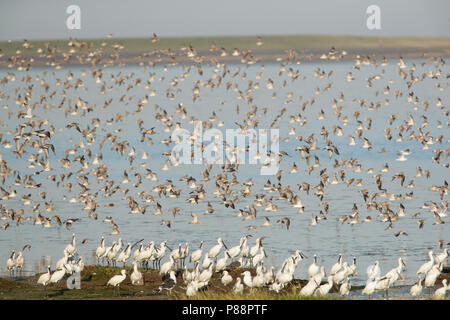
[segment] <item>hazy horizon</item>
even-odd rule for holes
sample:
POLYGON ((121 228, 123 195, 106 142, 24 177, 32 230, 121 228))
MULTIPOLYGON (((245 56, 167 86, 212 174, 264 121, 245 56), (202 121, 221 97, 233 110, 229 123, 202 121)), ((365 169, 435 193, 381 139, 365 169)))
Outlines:
POLYGON ((225 3, 207 0, 154 2, 135 0, 124 2, 116 0, 99 0, 94 2, 85 0, 64 0, 56 2, 49 0, 30 2, 20 0, 12 2, 0 2, 0 41, 13 40, 52 40, 73 38, 82 39, 99 39, 113 33, 114 38, 143 38, 150 37, 155 33, 162 38, 187 37, 260 36, 283 35, 314 35, 392 37, 450 37, 450 2, 445 0, 422 1, 418 0, 399 0, 394 2, 386 0, 376 0, 308 1, 280 0, 275 3, 252 0, 246 1, 231 0, 225 3), (373 3, 381 8, 381 30, 369 30, 366 25, 367 16, 366 8, 373 3), (81 30, 70 30, 65 26, 68 15, 65 8, 74 4, 81 8, 81 30))

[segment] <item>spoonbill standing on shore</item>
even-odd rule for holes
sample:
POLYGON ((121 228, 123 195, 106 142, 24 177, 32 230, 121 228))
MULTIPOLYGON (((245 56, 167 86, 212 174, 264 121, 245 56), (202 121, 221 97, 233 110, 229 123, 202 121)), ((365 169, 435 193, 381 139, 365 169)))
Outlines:
POLYGON ((118 294, 120 297, 120 285, 126 278, 126 270, 122 269, 120 275, 116 275, 111 278, 107 283, 106 286, 110 285, 118 288, 118 294))

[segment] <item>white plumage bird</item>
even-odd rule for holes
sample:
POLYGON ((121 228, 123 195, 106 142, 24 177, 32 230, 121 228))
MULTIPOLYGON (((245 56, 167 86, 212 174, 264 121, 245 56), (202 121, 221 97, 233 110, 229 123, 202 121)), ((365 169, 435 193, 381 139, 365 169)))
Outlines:
POLYGON ((200 261, 201 258, 203 253, 203 246, 204 244, 202 240, 199 247, 199 248, 191 253, 190 260, 191 263, 195 263, 199 261, 200 261))
POLYGON ((320 269, 320 268, 317 261, 317 257, 318 256, 314 255, 314 262, 310 265, 308 269, 308 273, 309 279, 310 279, 318 273, 319 273, 320 269))
POLYGON ((424 283, 425 287, 431 287, 435 285, 435 283, 441 272, 443 267, 441 263, 440 265, 433 265, 431 269, 427 272, 424 283))
POLYGON ((106 286, 110 285, 118 288, 118 293, 120 296, 120 285, 126 278, 126 270, 122 269, 120 275, 116 275, 111 278, 110 279, 107 283, 106 286))
POLYGON ((233 288, 233 292, 236 294, 240 294, 242 293, 244 289, 244 284, 243 286, 242 281, 240 277, 239 276, 236 280, 236 282, 233 288))
POLYGON ((440 288, 435 291, 433 295, 433 299, 444 299, 446 294, 446 291, 450 289, 450 286, 447 285, 447 279, 443 279, 445 280, 442 280, 443 287, 440 288))
POLYGON ((378 278, 372 279, 374 278, 369 278, 369 279, 366 283, 366 285, 364 289, 362 290, 362 294, 365 294, 369 296, 370 299, 370 297, 375 291, 379 279, 378 278))
POLYGON ((330 275, 333 276, 338 272, 341 270, 343 264, 342 261, 342 254, 339 254, 339 257, 337 263, 335 263, 332 267, 330 271, 330 275))
POLYGON ((131 284, 134 285, 143 285, 144 283, 142 273, 138 270, 137 266, 137 262, 133 262, 133 271, 130 276, 131 284))
POLYGON ((410 294, 415 297, 415 296, 419 296, 421 293, 423 288, 422 283, 422 279, 419 275, 418 280, 418 282, 414 285, 412 286, 410 290, 410 294))
POLYGON ((428 253, 430 260, 421 265, 417 272, 418 276, 420 274, 425 274, 429 271, 430 271, 433 266, 434 262, 434 259, 433 252, 431 249, 428 253))
POLYGON ((229 272, 225 270, 224 272, 223 270, 223 274, 221 278, 221 283, 225 286, 226 286, 233 281, 233 280, 232 276, 228 273, 229 272))
POLYGON ((57 270, 51 275, 49 283, 57 283, 63 278, 66 273, 66 269, 64 267, 62 268, 57 270))
POLYGON ((250 272, 248 271, 246 271, 241 274, 241 275, 245 276, 243 278, 243 282, 247 287, 252 288, 253 286, 252 277, 250 272))
POLYGON ((227 264, 228 258, 232 259, 231 258, 231 257, 228 251, 228 250, 224 252, 224 257, 218 260, 216 266, 215 271, 218 272, 219 272, 225 269, 227 264))
POLYGON ((170 256, 169 259, 170 260, 166 262, 161 266, 159 274, 162 275, 166 274, 170 272, 172 268, 175 263, 175 262, 172 256, 170 256))
POLYGON ((126 248, 120 253, 116 261, 118 263, 122 262, 124 267, 126 264, 126 263, 131 255, 131 245, 132 244, 128 243, 126 248))
POLYGON ((328 283, 322 285, 317 288, 315 292, 316 295, 327 295, 331 289, 333 285, 333 276, 330 275, 328 278, 328 283))
POLYGON ((379 265, 379 261, 376 261, 374 265, 369 266, 367 269, 367 277, 368 279, 372 279, 379 278, 381 273, 381 271, 379 265))
POLYGON ((63 252, 68 254, 68 256, 73 256, 75 254, 76 250, 76 238, 75 234, 72 234, 72 239, 71 243, 68 244, 64 250, 65 251, 63 252))
POLYGON ((105 242, 104 236, 102 236, 102 239, 99 246, 98 248, 97 246, 96 253, 95 253, 98 263, 100 262, 100 257, 101 259, 104 255, 106 251, 105 242))
POLYGON ((44 286, 45 296, 47 296, 46 286, 47 286, 49 282, 51 277, 50 270, 50 266, 48 266, 47 269, 47 273, 42 274, 39 278, 37 282, 37 284, 40 284, 44 286))
POLYGON ((13 274, 15 266, 16 266, 15 261, 15 251, 13 250, 10 257, 7 261, 6 265, 7 267, 7 269, 10 273, 10 277, 13 274))
POLYGON ((207 258, 212 258, 217 259, 217 257, 219 254, 222 248, 222 247, 226 247, 224 248, 227 249, 227 247, 224 243, 222 239, 222 238, 219 237, 217 240, 218 244, 212 247, 209 251, 207 256, 209 257, 207 258))
POLYGON ((348 278, 346 278, 344 282, 341 285, 339 290, 340 294, 344 296, 348 296, 350 292, 351 286, 350 282, 348 278))

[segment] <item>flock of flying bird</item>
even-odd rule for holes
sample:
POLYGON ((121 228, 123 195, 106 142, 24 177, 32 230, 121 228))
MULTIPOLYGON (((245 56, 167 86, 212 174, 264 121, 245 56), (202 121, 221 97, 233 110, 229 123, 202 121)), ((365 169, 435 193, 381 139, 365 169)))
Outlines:
MULTIPOLYGON (((380 62, 372 57, 356 56, 355 63, 345 77, 346 82, 355 82, 362 67, 373 67, 376 73, 365 80, 369 89, 384 81, 383 90, 376 90, 374 101, 364 98, 347 99, 342 91, 327 102, 331 107, 324 107, 319 95, 333 90, 333 82, 317 88, 310 99, 294 94, 297 84, 310 78, 294 68, 302 62, 293 50, 280 60, 279 80, 265 76, 265 66, 258 63, 251 51, 219 49, 213 44, 210 50, 215 55, 209 62, 192 47, 182 48, 179 53, 169 50, 154 50, 143 55, 141 65, 146 77, 140 77, 134 72, 106 72, 108 66, 120 65, 120 45, 113 46, 116 54, 103 59, 100 50, 78 40, 70 40, 67 53, 51 47, 38 48, 39 58, 51 60, 58 71, 61 67, 54 60, 57 55, 91 64, 89 71, 67 71, 65 75, 47 70, 32 75, 27 73, 31 70, 19 51, 7 61, 21 73, 8 72, 0 80, 0 101, 4 101, 0 137, 1 218, 3 231, 28 223, 49 228, 65 226, 69 230, 82 222, 100 220, 112 227, 111 235, 121 235, 120 217, 101 215, 110 208, 125 203, 128 212, 138 219, 149 212, 158 217, 170 214, 174 217, 153 221, 171 229, 186 209, 165 205, 185 196, 190 208, 194 206, 205 215, 218 215, 229 212, 253 224, 245 226, 250 231, 258 232, 258 210, 265 210, 261 227, 270 227, 274 221, 290 231, 297 214, 309 213, 312 227, 332 217, 340 223, 354 225, 377 220, 387 224, 386 230, 390 230, 407 216, 416 219, 421 230, 428 219, 421 212, 411 213, 406 203, 418 196, 414 192, 417 183, 424 186, 433 175, 432 167, 449 168, 450 149, 446 148, 449 111, 442 98, 424 99, 412 91, 420 82, 431 81, 441 93, 448 88, 450 74, 443 71, 447 66, 443 58, 431 58, 419 65, 398 59, 396 73, 409 91, 393 90, 394 82, 384 69, 389 63, 384 57, 380 62), (270 128, 288 129, 287 137, 280 137, 280 143, 296 143, 293 151, 268 152, 268 156, 284 164, 286 158, 294 160, 289 170, 281 169, 263 185, 256 179, 238 180, 240 165, 232 161, 223 165, 205 164, 201 178, 190 174, 160 182, 159 168, 148 168, 150 159, 161 156, 160 148, 153 152, 152 146, 167 146, 160 171, 174 171, 180 154, 170 150, 178 141, 169 134, 200 120, 206 128, 221 128, 228 124, 219 115, 229 102, 222 100, 218 108, 196 118, 196 107, 202 104, 202 93, 225 90, 241 102, 232 109, 235 115, 234 122, 244 134, 267 123, 270 128), (370 135, 376 126, 384 128, 385 144, 408 143, 411 147, 398 151, 398 164, 407 161, 414 147, 421 147, 424 153, 432 152, 431 160, 416 168, 416 174, 412 177, 406 170, 392 173, 389 160, 378 168, 366 167, 361 159, 343 157, 342 137, 347 137, 349 147, 358 152, 387 154, 385 147, 379 148, 370 135), (336 206, 329 196, 329 186, 337 184, 359 195, 347 213, 338 217, 332 213, 336 206), (181 83, 196 77, 192 85, 192 106, 187 106, 188 101, 176 101, 184 92, 181 83), (108 166, 108 161, 117 157, 129 163, 121 168, 121 180, 114 179, 115 170, 108 166), (265 86, 274 102, 272 107, 257 105, 259 91, 265 86), (66 217, 61 200, 80 208, 81 217, 66 217), (218 59, 227 55, 240 57, 242 66, 229 66, 218 59), (390 103, 408 105, 408 111, 395 113, 389 107, 390 103), (388 118, 362 116, 387 109, 388 118), (311 124, 331 118, 334 124, 311 128, 311 124), (298 175, 299 183, 294 187, 285 181, 287 176, 298 175), (192 63, 179 65, 176 54, 186 56, 192 63), (47 117, 63 112, 65 119, 52 122, 47 117), (58 200, 50 190, 55 187, 66 193, 58 200), (170 61, 163 69, 153 69, 163 58, 170 61), (154 104, 153 111, 147 104, 161 98, 168 105, 154 104), (440 114, 436 123, 425 114, 430 111, 440 114), (100 105, 87 100, 96 95, 104 100, 100 105), (378 215, 360 218, 364 208, 378 215), (170 79, 165 77, 171 69, 182 71, 170 79), (246 69, 260 66, 253 79, 246 69), (276 90, 290 90, 284 99, 277 95, 276 90), (57 139, 63 132, 68 134, 67 143, 57 139), (310 198, 320 202, 318 208, 308 204, 310 198), (118 98, 108 96, 118 90, 122 95, 118 98), (427 66, 428 72, 417 73, 419 69, 427 66), (159 85, 167 85, 167 89, 157 89, 159 85), (308 115, 317 113, 317 120, 308 115), (90 84, 89 74, 96 83, 90 84)), ((185 268, 188 296, 207 284, 216 269, 222 270, 227 261, 239 257, 250 266, 257 266, 257 276, 245 273, 242 282, 249 287, 269 284, 275 292, 291 280, 279 280, 292 277, 297 265, 304 257, 301 252, 285 260, 277 275, 260 265, 266 255, 261 239, 254 255, 242 256, 241 248, 248 238, 244 236, 236 254, 231 247, 217 263, 202 263, 203 271, 199 270, 200 261, 189 276, 185 268)), ((107 250, 96 256, 114 264, 127 261, 136 245, 134 275, 139 283, 137 263, 153 263, 158 266, 164 256, 166 243, 157 248, 153 242, 145 249, 142 244, 129 245, 119 254, 123 244, 119 239, 107 250), (145 258, 136 260, 142 250, 145 258)), ((446 224, 448 184, 445 177, 434 177, 442 182, 428 187, 435 197, 424 202, 421 208, 429 211, 433 226, 446 224)), ((326 273, 319 268, 302 292, 327 292, 327 288, 337 284, 349 286, 348 278, 356 272, 339 258, 339 269, 331 272, 325 287, 319 285, 326 273)), ((64 275, 64 271, 83 270, 84 260, 75 262, 67 247, 55 273, 44 275, 41 283, 58 282, 64 275)), ((401 273, 400 266, 381 279, 375 271, 364 292, 371 294, 370 288, 389 288, 401 273)), ((188 256, 187 245, 172 251, 169 261, 160 266, 163 274, 188 256)), ((315 81, 331 81, 335 71, 326 71, 326 64, 313 71, 315 81)), ((23 252, 13 253, 8 261, 8 270, 23 269, 23 252)), ((333 48, 320 59, 338 61, 346 56, 346 52, 333 48)), ((191 225, 202 225, 200 214, 190 211, 191 225)), ((221 141, 213 146, 223 145, 235 159, 240 152, 221 141)), ((109 282, 114 285, 124 280, 126 276, 123 272, 109 282)), ((442 266, 433 264, 424 274, 441 270, 442 266)), ((395 237, 409 236, 406 229, 395 231, 395 237)), ((25 41, 23 51, 32 50, 33 46, 25 41)), ((242 288, 240 277, 235 288, 242 288)), ((196 136, 191 135, 192 144, 196 143, 196 136)), ((219 237, 218 247, 224 243, 219 237)), ((176 283, 173 273, 169 278, 176 283)), ((202 142, 202 150, 208 146, 202 142)))
MULTIPOLYGON (((189 243, 179 244, 177 248, 171 249, 164 240, 157 246, 153 240, 146 246, 142 245, 143 239, 132 245, 129 242, 125 248, 122 238, 107 247, 104 236, 94 252, 99 264, 102 262, 114 266, 118 263, 122 263, 124 268, 131 259, 133 270, 129 277, 132 286, 144 286, 144 278, 142 273, 138 268, 138 264, 147 271, 151 262, 153 268, 158 269, 163 281, 157 291, 167 290, 170 294, 177 286, 185 291, 187 297, 192 298, 200 291, 209 289, 211 279, 217 275, 224 287, 228 288, 237 294, 242 294, 245 288, 252 290, 264 287, 277 293, 294 282, 294 274, 300 262, 308 258, 300 249, 286 259, 277 271, 274 266, 266 268, 263 261, 267 256, 263 243, 264 237, 257 238, 254 246, 249 246, 248 241, 251 235, 241 237, 238 245, 228 248, 221 237, 216 240, 218 244, 205 251, 203 240, 200 244, 199 248, 190 252, 189 243), (257 268, 254 277, 248 269, 235 279, 229 274, 229 269, 236 268, 257 268), (177 277, 180 273, 183 283, 177 283, 177 277), (169 260, 161 264, 161 260, 166 257, 166 252, 169 260), (189 271, 186 260, 194 267, 189 271)), ((334 286, 341 296, 348 296, 352 287, 351 280, 357 273, 356 257, 351 263, 343 260, 343 255, 339 254, 337 262, 332 266, 327 276, 324 265, 320 266, 316 254, 313 262, 308 268, 308 281, 298 293, 303 296, 327 295, 334 286)), ((64 249, 64 256, 56 262, 55 271, 51 274, 51 267, 37 279, 37 283, 43 285, 45 290, 48 285, 60 282, 66 274, 81 273, 85 266, 81 257, 75 262, 75 255, 77 250, 75 233, 72 240, 64 249)), ((389 290, 399 278, 404 280, 402 273, 406 266, 404 259, 399 257, 398 265, 382 276, 378 260, 367 268, 367 281, 362 293, 371 297, 376 291, 384 291, 387 299, 389 290)), ((420 296, 423 288, 422 283, 428 288, 434 287, 450 255, 446 247, 442 252, 435 254, 430 250, 428 254, 430 260, 421 265, 417 271, 418 282, 409 289, 412 297, 420 296)), ((14 250, 7 262, 7 267, 12 275, 23 268, 24 258, 21 251, 16 258, 14 250)), ((127 277, 127 269, 122 269, 119 275, 115 275, 105 284, 118 289, 120 296, 120 286, 127 277)), ((442 287, 435 290, 431 296, 435 299, 443 299, 450 288, 446 279, 442 279, 442 287)))

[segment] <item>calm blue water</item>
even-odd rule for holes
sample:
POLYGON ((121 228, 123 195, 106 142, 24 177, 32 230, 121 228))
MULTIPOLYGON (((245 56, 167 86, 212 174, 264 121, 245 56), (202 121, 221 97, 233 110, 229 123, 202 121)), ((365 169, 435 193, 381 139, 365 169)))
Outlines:
MULTIPOLYGON (((19 250, 28 242, 33 248, 25 253, 27 271, 41 272, 47 263, 55 264, 74 232, 77 236, 78 251, 89 263, 94 263, 93 254, 103 234, 109 245, 120 237, 131 243, 144 238, 145 243, 167 241, 171 248, 188 241, 192 252, 203 239, 208 250, 220 235, 230 247, 236 245, 244 234, 253 234, 248 245, 254 245, 255 239, 264 236, 267 255, 266 265, 279 266, 287 256, 300 249, 311 258, 299 264, 296 277, 305 278, 315 253, 328 272, 341 252, 348 263, 355 255, 359 268, 354 284, 365 282, 365 269, 379 259, 383 273, 397 265, 397 257, 403 257, 407 265, 405 284, 414 282, 416 269, 427 260, 428 249, 438 250, 438 239, 449 241, 450 224, 433 225, 435 216, 427 209, 420 208, 428 200, 440 204, 439 193, 430 191, 432 185, 441 186, 448 177, 445 155, 440 165, 432 160, 435 149, 449 149, 447 120, 449 98, 448 81, 444 76, 450 72, 449 66, 438 66, 435 62, 424 60, 406 60, 406 73, 415 65, 415 76, 439 69, 442 74, 438 79, 426 78, 409 89, 405 80, 399 77, 397 61, 392 59, 387 66, 362 65, 360 70, 353 69, 353 62, 319 62, 285 66, 285 71, 280 75, 281 64, 257 64, 249 66, 228 65, 229 70, 218 87, 217 76, 223 74, 223 66, 204 66, 201 77, 194 66, 190 71, 182 66, 145 68, 137 66, 103 68, 104 94, 88 68, 78 67, 71 68, 72 78, 67 69, 36 68, 28 72, 0 69, 0 79, 13 72, 17 80, 1 85, 0 132, 3 136, 0 152, 9 166, 23 177, 37 171, 28 167, 28 153, 18 160, 14 154, 16 128, 27 119, 18 119, 17 112, 27 110, 14 102, 20 93, 22 100, 28 86, 34 85, 30 103, 33 107, 34 120, 48 119, 42 128, 54 127, 55 132, 50 141, 55 147, 56 155, 50 154, 52 171, 32 176, 42 187, 38 189, 28 189, 14 185, 15 175, 8 176, 2 187, 7 190, 11 187, 18 192, 18 197, 1 202, 7 209, 25 209, 25 216, 33 216, 32 207, 40 202, 42 214, 50 217, 55 214, 65 218, 82 218, 70 231, 62 227, 45 228, 26 220, 19 228, 10 221, 11 228, 0 231, 0 256, 4 261, 0 269, 5 272, 5 263, 12 249, 19 250), (182 165, 166 171, 160 170, 167 158, 162 154, 172 148, 159 142, 171 135, 154 115, 164 110, 185 128, 192 131, 191 117, 205 121, 214 113, 225 123, 220 129, 237 128, 235 121, 242 124, 253 104, 259 107, 255 118, 260 122, 258 128, 267 128, 284 107, 286 111, 276 125, 282 138, 290 137, 290 141, 280 143, 280 150, 288 153, 279 166, 284 172, 281 182, 283 186, 290 185, 305 205, 305 214, 300 214, 285 201, 275 200, 280 212, 270 212, 259 206, 256 220, 244 221, 237 216, 238 210, 252 203, 257 193, 276 198, 280 195, 262 190, 268 178, 277 185, 276 177, 259 175, 259 165, 242 165, 236 174, 238 181, 254 180, 253 194, 236 202, 236 210, 224 207, 221 200, 214 195, 214 176, 222 171, 219 166, 214 166, 210 175, 213 179, 208 182, 202 182, 205 165, 182 165), (94 164, 84 171, 89 180, 91 194, 98 192, 98 220, 89 219, 82 203, 69 203, 69 199, 80 195, 77 176, 81 163, 72 161, 73 168, 65 171, 58 160, 65 157, 65 151, 79 143, 85 144, 74 157, 84 154, 89 149, 95 154, 103 152, 103 162, 108 168, 109 179, 120 183, 124 168, 133 182, 121 187, 129 189, 127 195, 120 191, 113 197, 105 197, 93 173, 94 164), (333 168, 334 160, 357 158, 362 166, 361 174, 345 167, 346 179, 362 179, 365 186, 327 185, 324 200, 330 203, 328 219, 310 227, 311 214, 318 215, 322 208, 312 189, 309 196, 296 185, 307 181, 312 187, 318 185, 320 170, 327 168, 331 179, 335 173, 344 168, 333 168), (367 188, 371 193, 377 190, 374 175, 383 173, 384 188, 397 195, 414 191, 414 198, 391 201, 391 209, 397 212, 400 202, 406 207, 407 216, 394 223, 392 230, 388 230, 376 211, 368 211, 359 190, 367 188), (320 150, 311 152, 311 166, 315 155, 319 157, 321 166, 308 175, 306 163, 294 149, 307 143, 297 140, 297 136, 307 137, 314 133, 320 150), (141 206, 146 203, 137 195, 144 191, 152 195, 163 207, 164 215, 153 216, 155 205, 150 205, 145 215, 131 214, 125 197, 132 195, 141 206), (109 132, 118 136, 117 141, 128 140, 138 153, 131 169, 127 155, 121 156, 113 150, 110 141, 99 150, 99 144, 109 132), (186 202, 191 190, 180 178, 187 174, 204 184, 208 197, 196 206, 186 202), (413 130, 417 135, 423 121, 425 115, 430 125, 420 129, 435 139, 442 135, 442 144, 437 142, 425 151, 417 140, 407 138, 413 130), (167 178, 184 191, 179 198, 160 198, 151 189, 156 185, 165 183, 167 178), (100 119, 94 143, 90 145, 74 128, 66 129, 67 123, 78 122, 81 130, 94 128, 92 119, 100 119), (372 119, 372 129, 362 133, 374 145, 371 151, 362 148, 363 140, 357 137, 358 122, 353 115, 356 110, 360 112, 359 120, 367 127, 367 117, 372 119), (339 148, 340 155, 328 158, 323 137, 318 132, 323 127, 330 131, 329 139, 339 148), (354 226, 337 222, 338 217, 351 214, 354 202, 358 206, 362 221, 354 226), (137 123, 142 118, 146 129, 154 127, 157 134, 151 136, 154 144, 141 143, 137 123), (66 180, 59 186, 48 177, 71 172, 72 194, 63 185, 66 180), (73 110, 78 96, 94 108, 92 112, 64 113, 69 108, 73 110), (138 188, 132 187, 137 181, 134 172, 145 176, 147 167, 158 174, 159 182, 144 179, 138 188), (404 142, 396 142, 400 126, 408 121, 409 114, 416 122, 411 131, 403 132, 404 142), (175 207, 181 207, 181 215, 176 217, 170 229, 160 224, 161 219, 174 219, 169 209, 175 207), (112 216, 123 234, 113 236, 111 225, 101 221, 107 216, 112 216), (135 114, 139 100, 152 91, 156 92, 156 96, 150 96, 141 113, 135 114), (418 166, 432 171, 430 179, 414 177, 418 166), (275 222, 281 217, 291 217, 291 227, 288 231, 275 222), (395 161, 398 151, 408 149, 412 152, 405 162, 395 161), (313 73, 318 67, 326 72, 335 71, 331 77, 317 78, 313 73), (398 180, 391 181, 393 175, 401 171, 407 176, 404 188, 398 180), (185 120, 175 112, 179 103, 183 103, 188 115, 185 120), (123 121, 107 125, 106 121, 116 117, 117 113, 128 114, 123 121), (308 124, 289 123, 290 116, 300 114, 308 124), (45 202, 53 199, 55 212, 43 212, 45 202), (191 211, 199 214, 200 225, 189 224, 191 211), (343 109, 340 120, 332 106, 334 98, 343 109), (215 214, 203 215, 208 200, 216 210, 215 214), (418 105, 407 101, 410 91, 421 100, 418 105), (193 102, 193 90, 197 82, 200 89, 200 98, 193 102), (30 193, 33 205, 24 205, 20 198, 30 193), (249 80, 259 84, 260 89, 247 92, 249 80), (344 136, 334 136, 332 127, 337 125, 342 128, 344 136), (288 74, 290 68, 303 76, 294 81, 288 74), (274 223, 270 228, 261 226, 265 215, 274 223), (299 173, 289 174, 290 166, 295 162, 300 169, 299 173), (393 140, 385 139, 385 130, 392 127, 393 140), (269 91, 265 85, 268 78, 273 79, 274 89, 269 91), (349 146, 349 135, 357 138, 357 146, 349 146), (44 79, 50 87, 46 94, 39 79, 44 79), (381 167, 388 162, 391 172, 382 173, 381 167), (425 218, 424 229, 419 229, 416 221, 425 218), (399 230, 405 230, 409 236, 394 237, 399 230), (345 75, 350 71, 356 80, 348 82, 345 75), (388 121, 394 113, 399 118, 390 126, 388 121), (367 79, 377 75, 381 76, 369 86, 367 79), (150 160, 141 160, 142 150, 150 155, 150 160), (107 110, 101 108, 110 98, 114 99, 107 110), (430 107, 424 112, 422 101, 430 101, 430 107), (413 189, 405 188, 412 179, 417 186, 413 189), (288 136, 289 126, 294 127, 297 134, 288 136), (258 226, 258 232, 246 230, 249 225, 258 226), (394 91, 403 91, 403 96, 395 98, 394 91), (438 96, 442 100, 443 108, 436 106, 438 96), (38 194, 47 191, 47 199, 43 200, 38 194), (375 219, 371 222, 362 222, 368 215, 375 219), (302 110, 302 103, 316 101, 302 110), (253 96, 253 102, 247 103, 246 94, 253 96), (83 85, 75 88, 78 78, 82 79, 83 85), (215 88, 206 86, 212 77, 215 88), (419 218, 410 216, 419 211, 423 213, 419 218), (120 87, 115 79, 125 77, 120 87), (381 107, 369 109, 369 105, 378 103, 381 107), (5 140, 14 146, 9 149, 5 148, 5 140), (83 238, 91 239, 84 245, 79 244, 83 238), (384 94, 385 86, 390 86, 390 94, 384 94), (326 119, 318 120, 321 109, 326 119), (27 76, 31 77, 29 84, 22 81, 27 76), (224 85, 231 81, 231 87, 228 91, 224 85), (338 101, 342 92, 346 101, 338 101), (346 116, 349 125, 341 124, 346 116), (108 203, 114 203, 115 207, 104 207, 108 203), (138 78, 142 79, 141 85, 135 85, 138 78), (267 114, 263 116, 262 108, 267 108, 267 114), (363 98, 367 105, 359 106, 363 98), (41 94, 48 97, 40 102, 41 94), (152 85, 145 88, 148 79, 152 85), (366 173, 372 167, 375 173, 366 173), (241 110, 236 114, 236 104, 241 110)), ((26 151, 37 154, 38 149, 28 147, 26 151)), ((238 192, 243 185, 230 187, 238 192)))

